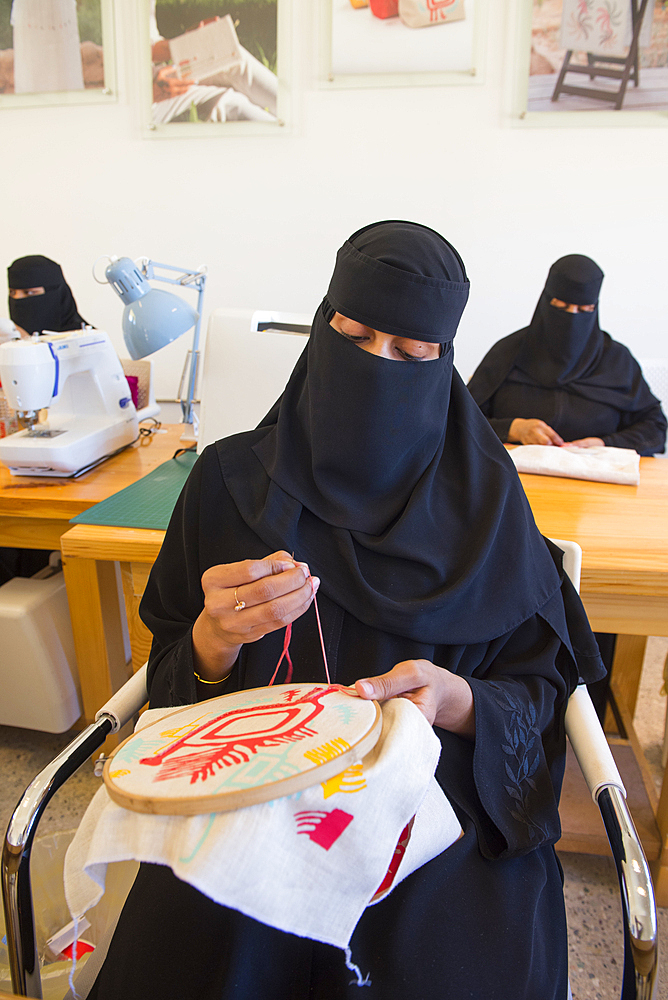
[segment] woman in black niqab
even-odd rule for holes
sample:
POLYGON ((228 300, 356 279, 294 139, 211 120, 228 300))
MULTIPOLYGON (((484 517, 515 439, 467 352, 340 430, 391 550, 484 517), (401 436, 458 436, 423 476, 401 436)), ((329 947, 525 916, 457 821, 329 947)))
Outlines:
MULTIPOLYGON (((566 930, 560 871, 552 846, 560 835, 557 806, 564 765, 563 709, 579 676, 593 680, 601 669, 582 605, 535 525, 512 463, 453 368, 452 340, 469 293, 460 255, 432 229, 406 222, 384 222, 362 229, 342 245, 326 298, 316 312, 310 340, 282 396, 257 429, 218 442, 204 451, 183 491, 142 602, 141 615, 155 636, 148 670, 151 706, 175 705, 268 683, 281 654, 284 624, 292 622, 293 681, 320 681, 323 671, 308 568, 314 575, 331 680, 355 686, 362 697, 401 695, 414 701, 432 723, 443 747, 436 778, 457 811, 465 833, 457 842, 399 885, 384 901, 366 910, 350 942, 355 961, 372 979, 364 994, 372 1000, 439 1000, 469 996, 523 1000, 564 1000, 567 992, 566 930)), ((162 868, 143 864, 91 995, 96 1000, 159 994, 206 1000, 344 1000, 358 995, 339 951, 310 940, 293 937, 212 902, 162 868)))
POLYGON ((575 253, 557 260, 552 266, 530 325, 497 342, 483 359, 467 386, 502 441, 559 445, 568 441, 582 446, 603 445, 636 449, 642 456, 664 451, 667 423, 658 400, 650 392, 640 368, 628 349, 599 328, 598 301, 604 273, 592 259, 575 253))
POLYGON ((41 255, 32 255, 16 259, 8 268, 9 304, 10 317, 16 325, 30 334, 44 331, 63 332, 82 328, 87 323, 79 314, 73 294, 63 275, 61 266, 54 261, 41 255), (13 290, 35 290, 44 289, 41 293, 18 297, 13 296, 13 290))

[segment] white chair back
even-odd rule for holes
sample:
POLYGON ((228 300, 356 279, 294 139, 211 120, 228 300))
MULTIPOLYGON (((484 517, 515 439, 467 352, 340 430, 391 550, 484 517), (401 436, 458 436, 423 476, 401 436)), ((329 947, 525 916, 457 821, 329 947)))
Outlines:
POLYGON ((258 424, 281 394, 297 360, 307 343, 312 317, 304 314, 228 309, 218 309, 213 312, 209 320, 202 370, 200 420, 198 451, 220 438, 251 429, 258 424))
POLYGON ((575 589, 579 592, 580 588, 582 557, 582 549, 578 543, 571 541, 567 541, 555 538, 549 539, 564 552, 563 563, 564 570, 572 582, 575 589))
MULTIPOLYGON (((616 786, 625 797, 626 793, 623 783, 587 689, 582 683, 570 696, 565 718, 565 728, 593 799, 596 803, 598 794, 603 787, 616 786)), ((552 538, 552 542, 564 551, 563 567, 575 588, 579 593, 582 561, 582 549, 578 543, 552 538)))

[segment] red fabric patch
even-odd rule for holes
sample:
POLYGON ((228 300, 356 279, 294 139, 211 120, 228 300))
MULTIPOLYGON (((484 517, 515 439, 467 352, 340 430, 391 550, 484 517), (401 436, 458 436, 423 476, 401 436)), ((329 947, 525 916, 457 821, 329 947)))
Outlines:
POLYGON ((396 876, 399 866, 404 855, 409 842, 415 817, 413 817, 401 833, 387 872, 383 880, 371 900, 373 902, 376 898, 390 889, 396 876))

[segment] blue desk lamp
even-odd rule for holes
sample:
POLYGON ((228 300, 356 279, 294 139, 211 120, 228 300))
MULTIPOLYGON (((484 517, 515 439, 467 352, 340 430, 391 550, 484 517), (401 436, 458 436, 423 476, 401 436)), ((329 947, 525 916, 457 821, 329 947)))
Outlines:
POLYGON ((104 276, 125 304, 122 321, 124 341, 132 360, 144 358, 170 343, 194 327, 192 344, 187 354, 177 396, 182 409, 182 423, 194 424, 193 405, 199 359, 199 340, 203 298, 207 272, 205 267, 193 270, 155 262, 147 258, 139 258, 136 262, 127 257, 111 257, 104 276), (153 288, 149 283, 149 279, 198 290, 197 309, 173 293, 153 288), (156 274, 155 268, 177 273, 178 277, 156 274), (183 388, 187 378, 187 391, 184 398, 183 388))

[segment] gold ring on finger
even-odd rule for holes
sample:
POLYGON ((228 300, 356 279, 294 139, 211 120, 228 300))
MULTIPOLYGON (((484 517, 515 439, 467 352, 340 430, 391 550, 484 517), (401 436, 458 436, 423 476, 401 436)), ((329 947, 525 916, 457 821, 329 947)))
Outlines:
POLYGON ((238 598, 237 592, 238 588, 235 588, 234 595, 235 602, 234 611, 238 612, 242 610, 246 607, 246 602, 238 598))

